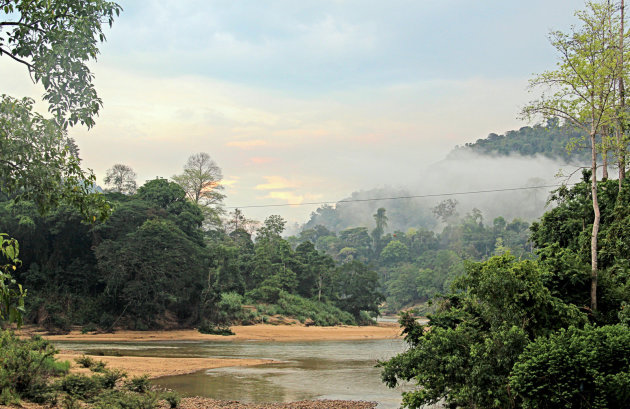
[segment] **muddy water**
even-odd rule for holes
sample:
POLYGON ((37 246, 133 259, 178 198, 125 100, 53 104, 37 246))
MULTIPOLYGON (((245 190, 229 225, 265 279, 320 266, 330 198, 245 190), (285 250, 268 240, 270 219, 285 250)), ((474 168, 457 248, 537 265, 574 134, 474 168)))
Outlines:
POLYGON ((401 390, 392 390, 381 384, 379 368, 373 368, 378 360, 387 359, 404 350, 404 343, 400 340, 367 340, 363 341, 267 342, 246 341, 240 342, 190 342, 102 343, 59 343, 60 348, 112 355, 174 357, 259 358, 266 358, 281 362, 260 366, 219 368, 190 374, 160 378, 153 381, 156 385, 173 389, 187 396, 197 395, 226 400, 236 400, 250 402, 292 401, 306 399, 344 399, 378 401, 380 408, 397 408, 400 404, 401 390))

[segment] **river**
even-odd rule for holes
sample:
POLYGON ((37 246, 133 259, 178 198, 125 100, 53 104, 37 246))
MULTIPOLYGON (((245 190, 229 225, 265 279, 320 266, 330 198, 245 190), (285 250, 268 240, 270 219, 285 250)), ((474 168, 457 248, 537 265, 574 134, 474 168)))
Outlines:
POLYGON ((380 382, 380 370, 374 366, 378 360, 387 359, 404 350, 405 346, 403 340, 383 340, 343 341, 277 342, 245 341, 214 341, 126 342, 108 343, 88 342, 57 342, 59 348, 111 355, 173 357, 256 358, 269 359, 280 362, 261 366, 220 368, 189 374, 154 379, 154 384, 175 390, 186 396, 203 396, 217 399, 250 402, 267 402, 274 401, 285 402, 308 399, 340 399, 377 401, 380 408, 399 408, 401 400, 402 389, 390 389, 380 382))

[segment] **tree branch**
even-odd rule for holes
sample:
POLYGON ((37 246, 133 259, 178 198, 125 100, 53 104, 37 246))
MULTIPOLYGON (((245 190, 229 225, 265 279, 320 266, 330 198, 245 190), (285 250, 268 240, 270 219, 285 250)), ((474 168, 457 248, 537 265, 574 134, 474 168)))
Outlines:
POLYGON ((8 55, 11 58, 16 61, 25 65, 31 70, 33 69, 33 65, 30 63, 14 55, 6 50, 2 48, 0 48, 0 56, 4 54, 8 55))

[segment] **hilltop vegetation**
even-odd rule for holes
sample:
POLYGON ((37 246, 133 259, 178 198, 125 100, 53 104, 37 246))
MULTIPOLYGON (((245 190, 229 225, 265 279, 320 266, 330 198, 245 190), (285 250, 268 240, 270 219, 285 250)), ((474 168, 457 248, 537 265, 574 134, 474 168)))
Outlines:
POLYGON ((586 134, 569 122, 561 123, 558 118, 551 118, 543 125, 528 126, 509 131, 502 135, 492 133, 483 139, 479 139, 473 143, 467 143, 462 147, 456 147, 448 156, 455 158, 464 151, 470 151, 486 155, 506 156, 511 155, 533 156, 538 155, 560 159, 567 162, 587 163, 590 158, 590 153, 586 146, 586 134))

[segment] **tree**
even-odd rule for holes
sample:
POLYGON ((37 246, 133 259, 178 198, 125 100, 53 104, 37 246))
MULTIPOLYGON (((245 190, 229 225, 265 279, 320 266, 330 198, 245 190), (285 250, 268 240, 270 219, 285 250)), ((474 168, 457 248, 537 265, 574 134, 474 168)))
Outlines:
POLYGON ((453 199, 446 199, 434 207, 432 211, 436 218, 440 219, 442 222, 446 223, 450 220, 458 215, 456 209, 458 201, 453 199))
POLYGON ((113 2, 101 0, 80 1, 76 0, 25 1, 7 0, 0 3, 0 57, 5 56, 25 66, 35 82, 41 82, 45 90, 44 98, 49 104, 49 111, 54 114, 59 125, 63 128, 79 123, 84 124, 89 128, 94 125, 94 118, 102 105, 92 83, 93 75, 86 64, 91 60, 95 60, 98 53, 98 43, 105 40, 103 24, 112 25, 115 16, 119 15, 121 7, 113 2))
POLYGON ((207 153, 203 152, 189 156, 182 174, 173 176, 172 179, 181 186, 186 192, 188 198, 197 204, 205 206, 220 204, 225 196, 220 191, 224 188, 220 183, 223 177, 221 169, 211 157, 207 153))
POLYGON ((374 247, 375 255, 377 258, 382 248, 381 238, 384 233, 386 227, 388 219, 386 215, 386 208, 379 208, 373 216, 376 223, 376 226, 372 232, 373 243, 374 247))
POLYGON ((594 217, 591 236, 591 310, 597 310, 598 246, 598 235, 600 224, 600 211, 597 194, 597 160, 598 148, 597 137, 607 125, 613 125, 616 109, 616 90, 619 78, 622 74, 618 50, 619 39, 618 34, 619 19, 616 17, 614 7, 609 3, 600 4, 588 2, 586 11, 576 12, 582 26, 573 28, 571 33, 567 34, 557 31, 550 33, 550 41, 559 54, 558 69, 538 75, 530 81, 530 88, 544 88, 550 92, 523 109, 525 116, 540 115, 546 118, 560 117, 586 132, 589 136, 591 151, 591 191, 594 217))
POLYGON ((402 314, 400 322, 410 349, 379 365, 383 367, 382 379, 391 388, 401 380, 415 381, 420 388, 403 394, 403 404, 411 409, 441 402, 447 407, 468 408, 508 408, 514 406, 508 382, 512 367, 529 342, 537 337, 544 337, 565 326, 584 324, 585 318, 575 307, 554 296, 544 284, 545 272, 537 263, 529 260, 520 261, 507 253, 482 263, 467 263, 467 274, 457 280, 451 292, 439 301, 437 311, 431 315, 429 323, 425 326, 417 322, 411 314, 402 314))
MULTIPOLYGON (((45 91, 43 98, 48 102, 50 112, 54 114, 56 120, 48 120, 32 111, 33 101, 29 99, 17 100, 6 95, 0 96, 0 191, 17 199, 34 199, 42 213, 64 201, 78 208, 85 217, 93 221, 106 218, 109 213, 109 205, 99 196, 94 194, 94 176, 81 171, 78 158, 64 132, 67 127, 80 123, 90 128, 102 104, 92 84, 92 75, 85 63, 95 58, 98 51, 97 44, 105 40, 102 28, 103 21, 112 24, 114 16, 119 14, 121 8, 116 3, 99 0, 86 1, 70 0, 28 1, 6 0, 0 3, 0 57, 5 56, 27 67, 32 79, 43 84, 45 91)), ((21 294, 9 294, 8 305, 22 302, 21 294)), ((5 288, 14 280, 5 272, 0 284, 5 288)))
POLYGON ((115 192, 126 194, 134 194, 136 191, 136 174, 131 167, 123 164, 116 164, 107 170, 106 176, 104 179, 105 184, 110 187, 109 190, 115 192))
POLYGON ((378 306, 384 299, 378 288, 378 276, 376 272, 368 266, 355 260, 344 264, 337 269, 333 283, 335 298, 335 303, 340 309, 350 312, 355 318, 359 318, 361 310, 378 316, 378 306))
POLYGON ((24 313, 24 298, 27 292, 12 278, 11 274, 16 268, 16 264, 21 263, 18 258, 19 252, 19 247, 18 242, 14 239, 8 238, 8 234, 0 233, 0 255, 9 262, 4 265, 0 265, 0 321, 16 322, 18 325, 22 325, 22 317, 24 313))
POLYGON ((571 327, 567 330, 561 329, 558 333, 548 337, 542 337, 529 344, 514 366, 509 382, 514 394, 525 409, 617 408, 627 407, 630 400, 630 342, 630 332, 626 325, 618 324, 598 327, 588 326, 582 329, 571 327))
POLYGON ((109 213, 109 206, 95 191, 94 185, 95 179, 94 174, 84 172, 80 167, 80 160, 69 149, 69 141, 62 129, 52 120, 46 119, 33 111, 34 100, 26 99, 18 100, 5 96, 0 101, 0 191, 16 201, 25 200, 32 200, 43 214, 63 202, 69 203, 80 209, 87 220, 105 219, 109 213))

